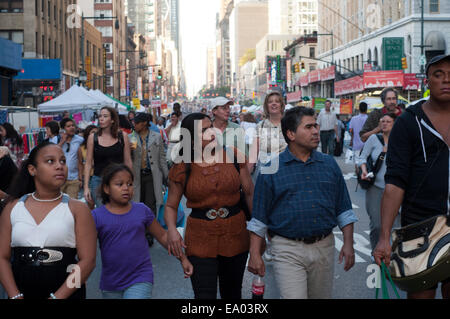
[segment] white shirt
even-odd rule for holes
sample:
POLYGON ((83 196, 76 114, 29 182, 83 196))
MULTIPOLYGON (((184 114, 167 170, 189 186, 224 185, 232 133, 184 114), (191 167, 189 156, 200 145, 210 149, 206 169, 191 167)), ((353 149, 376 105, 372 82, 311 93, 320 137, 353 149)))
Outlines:
POLYGON ((320 127, 320 131, 325 131, 334 130, 336 125, 338 124, 336 115, 334 112, 330 111, 331 112, 326 112, 324 108, 319 114, 317 122, 320 127))
POLYGON ((63 195, 63 199, 54 209, 49 212, 42 222, 38 225, 31 214, 25 206, 26 198, 30 195, 24 195, 12 209, 10 218, 12 227, 11 242, 11 247, 59 247, 76 248, 75 223, 73 215, 68 205, 69 199, 68 195, 63 195))

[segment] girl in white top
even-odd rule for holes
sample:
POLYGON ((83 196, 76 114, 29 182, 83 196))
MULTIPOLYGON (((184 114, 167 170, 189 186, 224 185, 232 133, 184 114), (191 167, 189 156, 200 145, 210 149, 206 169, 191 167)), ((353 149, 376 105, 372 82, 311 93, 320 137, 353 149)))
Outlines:
POLYGON ((11 299, 31 298, 50 298, 54 299, 75 298, 85 298, 85 282, 95 266, 96 256, 96 233, 95 224, 89 209, 84 203, 70 199, 59 190, 67 179, 67 168, 63 151, 60 147, 52 143, 44 142, 32 150, 28 159, 23 165, 12 185, 9 202, 0 217, 0 281, 11 299))

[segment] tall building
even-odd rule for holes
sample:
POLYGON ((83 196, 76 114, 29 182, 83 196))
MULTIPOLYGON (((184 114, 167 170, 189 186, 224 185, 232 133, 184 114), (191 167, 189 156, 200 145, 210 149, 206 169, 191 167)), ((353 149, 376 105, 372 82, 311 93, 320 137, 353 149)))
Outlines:
POLYGON ((318 30, 318 0, 268 0, 269 20, 268 34, 293 34, 297 35, 310 34, 318 30))
POLYGON ((394 86, 404 94, 413 95, 421 86, 415 78, 415 73, 423 73, 425 64, 434 56, 438 54, 449 53, 450 33, 444 31, 450 29, 450 2, 445 0, 404 0, 382 1, 370 0, 366 1, 352 0, 345 1, 323 0, 319 2, 319 19, 318 58, 322 60, 319 64, 320 69, 332 61, 336 66, 336 81, 333 85, 336 96, 344 96, 353 97, 358 94, 378 91, 387 85, 394 86), (404 56, 407 61, 407 66, 403 67, 401 61, 404 56), (371 76, 367 73, 374 71, 382 72, 371 76), (381 77, 388 77, 381 82, 381 77), (333 34, 323 36, 319 34, 333 34), (349 85, 352 80, 355 84, 349 85), (386 71, 395 71, 390 73, 386 71))
POLYGON ((236 1, 230 15, 229 23, 230 41, 230 55, 231 63, 232 83, 237 83, 241 77, 246 75, 240 74, 239 68, 240 60, 249 49, 255 50, 256 45, 260 39, 268 33, 268 5, 267 1, 260 1, 254 0, 252 1, 236 1))
POLYGON ((208 88, 216 86, 215 85, 215 66, 216 60, 215 62, 216 56, 216 51, 215 47, 208 47, 207 50, 207 75, 206 73, 207 84, 206 84, 208 88))
POLYGON ((94 0, 94 14, 96 18, 93 22, 95 26, 103 34, 103 43, 106 50, 106 92, 115 97, 121 99, 125 99, 123 92, 123 87, 126 86, 126 79, 124 71, 126 64, 126 56, 123 51, 126 51, 127 35, 127 19, 125 15, 125 8, 123 0, 94 0))
POLYGON ((135 27, 135 32, 144 36, 149 36, 154 30, 154 0, 126 0, 127 16, 129 20, 135 27))
POLYGON ((229 18, 234 6, 234 0, 222 0, 219 13, 216 17, 216 53, 217 57, 216 64, 216 85, 219 87, 226 87, 231 85, 232 76, 231 70, 230 47, 230 41, 229 18))
MULTIPOLYGON (((80 15, 81 11, 74 0, 60 0, 32 1, 19 0, 15 1, 0 1, 0 37, 8 39, 21 45, 23 49, 23 71, 14 80, 15 103, 19 105, 27 105, 34 106, 52 98, 77 83, 80 73, 83 59, 80 53, 82 20, 80 15)), ((102 45, 101 34, 96 30, 85 25, 85 47, 90 60, 90 72, 92 88, 101 88, 100 81, 103 72, 102 45)))

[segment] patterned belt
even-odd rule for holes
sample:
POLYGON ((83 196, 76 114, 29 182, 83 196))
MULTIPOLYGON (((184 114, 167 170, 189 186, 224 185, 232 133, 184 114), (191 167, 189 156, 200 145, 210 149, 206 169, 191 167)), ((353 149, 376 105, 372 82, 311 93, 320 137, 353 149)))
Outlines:
POLYGON ((242 210, 239 206, 235 205, 236 206, 228 206, 217 209, 201 209, 193 208, 191 213, 189 216, 193 218, 200 219, 210 220, 214 220, 218 218, 222 218, 223 219, 228 218, 237 214, 242 210))
POLYGON ((32 266, 46 266, 59 265, 63 264, 76 262, 76 258, 77 251, 75 248, 59 247, 47 247, 43 248, 35 247, 13 247, 11 251, 12 253, 12 263, 16 264, 32 266))

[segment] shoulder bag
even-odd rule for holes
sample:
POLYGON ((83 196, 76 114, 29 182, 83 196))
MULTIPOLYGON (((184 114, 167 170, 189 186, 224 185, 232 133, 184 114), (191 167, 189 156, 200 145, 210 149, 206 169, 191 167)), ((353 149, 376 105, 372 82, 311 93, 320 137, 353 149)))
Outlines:
MULTIPOLYGON (((438 283, 450 277, 450 206, 446 215, 437 215, 426 220, 409 225, 398 229, 394 229, 392 235, 392 250, 391 263, 389 269, 393 280, 399 288, 408 292, 415 292, 427 290, 433 287, 438 283)), ((429 172, 438 158, 438 154, 434 161, 430 166, 429 172)), ((419 191, 421 187, 418 187, 415 197, 419 191)), ((425 176, 421 184, 426 180, 425 176)))

